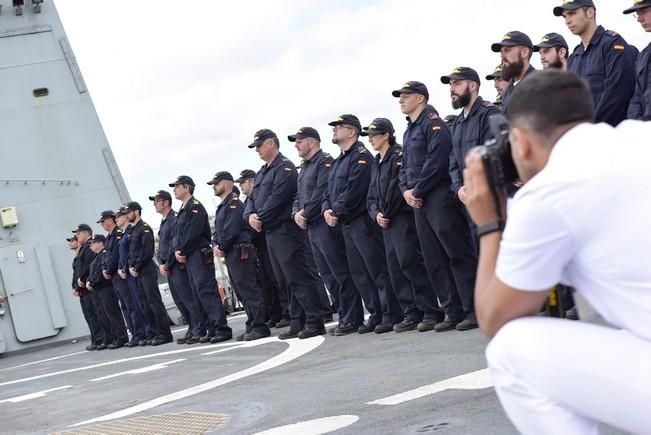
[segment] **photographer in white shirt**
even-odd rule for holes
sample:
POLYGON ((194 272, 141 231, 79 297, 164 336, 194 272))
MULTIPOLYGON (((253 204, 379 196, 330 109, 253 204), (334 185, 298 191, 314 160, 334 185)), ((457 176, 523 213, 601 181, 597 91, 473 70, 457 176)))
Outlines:
MULTIPOLYGON (((464 173, 468 209, 478 228, 487 231, 480 239, 480 256, 475 292, 477 316, 481 330, 491 339, 486 354, 498 396, 507 414, 519 431, 526 434, 599 434, 598 421, 635 433, 651 433, 651 122, 627 121, 614 128, 606 124, 590 124, 593 114, 590 90, 573 74, 551 70, 536 73, 520 83, 511 96, 508 115, 511 155, 524 185, 511 201, 503 233, 495 223, 499 218, 480 154, 469 152, 464 173), (551 288, 559 282, 574 287, 612 327, 537 316, 551 288)), ((507 215, 502 204, 501 216, 507 215)))

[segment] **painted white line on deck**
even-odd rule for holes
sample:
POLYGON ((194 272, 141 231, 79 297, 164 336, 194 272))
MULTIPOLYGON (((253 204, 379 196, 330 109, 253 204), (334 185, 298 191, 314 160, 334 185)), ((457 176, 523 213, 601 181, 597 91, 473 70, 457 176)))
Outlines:
POLYGON ((353 424, 359 420, 359 417, 354 415, 341 415, 311 420, 283 426, 259 432, 253 435, 319 435, 326 434, 344 428, 353 424))
POLYGON ((130 370, 125 371, 101 377, 92 379, 91 378, 90 382, 102 381, 103 380, 110 379, 121 376, 130 375, 140 374, 163 369, 172 364, 179 362, 186 361, 186 359, 177 359, 171 361, 165 362, 130 370))
POLYGON ((471 390, 488 388, 493 386, 489 369, 484 369, 478 371, 472 372, 427 385, 408 391, 377 400, 366 403, 369 405, 395 405, 451 389, 471 390))
POLYGON ((76 352, 68 354, 58 356, 45 359, 31 362, 15 366, 0 369, 0 371, 4 371, 19 368, 25 367, 55 360, 66 358, 72 356, 81 354, 89 352, 84 350, 85 351, 76 352))
MULTIPOLYGON (((293 339, 285 341, 289 347, 280 354, 254 366, 238 372, 183 390, 162 396, 152 400, 109 414, 72 425, 72 427, 120 418, 128 416, 148 410, 159 406, 195 395, 244 378, 269 370, 291 361, 315 349, 325 341, 325 338, 321 336, 303 340, 297 339, 293 339)), ((279 341, 275 336, 270 338, 247 342, 245 347, 252 347, 261 345, 275 341, 279 341)))
MULTIPOLYGON (((204 351, 207 349, 229 346, 237 347, 241 346, 241 342, 225 342, 211 345, 198 345, 190 346, 175 350, 126 358, 84 366, 33 376, 0 383, 1 386, 16 384, 55 376, 65 374, 94 369, 94 368, 107 366, 154 357, 172 355, 182 353, 198 351, 204 351)), ((104 352, 114 352, 112 351, 101 351, 104 352)))
POLYGON ((28 394, 14 397, 2 400, 0 400, 0 404, 5 403, 17 403, 35 399, 45 397, 48 393, 60 390, 72 388, 74 387, 71 385, 67 385, 65 386, 59 387, 28 394))

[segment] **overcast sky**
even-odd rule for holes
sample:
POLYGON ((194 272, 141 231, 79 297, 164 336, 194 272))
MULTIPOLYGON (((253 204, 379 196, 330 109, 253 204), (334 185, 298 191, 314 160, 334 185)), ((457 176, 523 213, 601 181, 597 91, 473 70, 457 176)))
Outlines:
MULTIPOLYGON (((281 137, 281 152, 298 164, 298 155, 286 136, 303 126, 313 126, 320 132, 325 150, 338 156, 338 148, 330 142, 331 130, 326 124, 342 113, 355 113, 365 126, 378 115, 392 119, 400 138, 406 122, 390 92, 408 80, 420 80, 429 87, 431 103, 444 115, 452 112, 447 88, 438 79, 459 65, 476 68, 483 79, 499 62, 499 55, 491 52, 489 47, 511 29, 523 31, 537 44, 544 33, 555 31, 565 36, 571 48, 580 42, 551 11, 562 1, 526 0, 511 2, 468 0, 461 2, 422 0, 347 0, 171 1, 113 1, 57 0, 56 5, 111 146, 133 199, 145 206, 144 218, 156 227, 159 221, 146 197, 183 174, 191 175, 197 184, 196 195, 212 213, 217 202, 205 182, 218 170, 229 170, 235 177, 243 168, 259 169, 262 164, 254 150, 246 148, 259 128, 271 128, 281 137)), ((650 40, 632 16, 620 13, 634 1, 597 1, 598 23, 623 35, 626 40, 642 49, 650 40)), ((491 82, 482 81, 481 96, 492 101, 496 95, 491 82)), ((539 67, 539 56, 534 54, 533 65, 539 67)))

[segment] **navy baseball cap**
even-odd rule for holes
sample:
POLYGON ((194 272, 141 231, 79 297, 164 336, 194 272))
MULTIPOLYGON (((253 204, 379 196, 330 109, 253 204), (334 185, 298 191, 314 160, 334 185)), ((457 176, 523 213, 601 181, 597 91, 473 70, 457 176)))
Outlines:
POLYGON ((568 46, 563 36, 557 33, 552 32, 544 35, 539 43, 533 47, 533 52, 539 52, 540 48, 563 47, 568 49, 568 46))
POLYGON ((230 181, 234 181, 233 176, 229 173, 231 172, 223 171, 218 171, 213 177, 213 179, 207 182, 208 185, 212 185, 217 184, 221 181, 226 180, 230 181))
POLYGON ((127 202, 125 205, 129 212, 130 211, 134 211, 139 210, 137 211, 142 211, 142 207, 141 206, 138 202, 134 201, 129 201, 131 202, 127 202))
POLYGON ((81 231, 86 231, 91 233, 92 235, 92 229, 89 225, 82 223, 78 225, 76 229, 71 232, 73 233, 77 233, 81 231))
POLYGON ((429 99, 429 95, 427 87, 423 83, 416 81, 409 81, 404 83, 401 89, 396 90, 392 91, 392 96, 398 98, 403 93, 414 93, 422 95, 427 99, 429 99))
POLYGON ((100 242, 104 243, 106 242, 106 238, 104 235, 100 234, 95 234, 91 240, 93 241, 91 242, 100 242))
POLYGON ((623 11, 623 14, 630 14, 639 10, 642 9, 646 8, 651 7, 651 0, 635 0, 633 6, 623 11))
POLYGON ((450 114, 446 116, 445 116, 443 120, 444 120, 444 123, 450 127, 452 126, 458 117, 458 115, 454 114, 450 114))
POLYGON ((150 201, 155 201, 159 199, 167 200, 171 203, 172 202, 172 198, 170 193, 164 190, 158 190, 155 195, 151 196, 148 197, 150 201))
POLYGON ((256 172, 252 170, 248 169, 246 169, 242 171, 241 170, 239 178, 234 182, 240 183, 244 182, 249 179, 254 179, 256 176, 256 172))
POLYGON ((116 217, 116 215, 114 211, 110 210, 106 210, 102 212, 98 221, 96 222, 98 223, 102 223, 104 220, 109 219, 115 219, 116 217))
POLYGON ((596 8, 594 2, 591 0, 563 0, 563 4, 560 6, 554 7, 553 12, 554 15, 559 17, 562 16, 563 12, 567 10, 574 10, 578 9, 582 7, 591 7, 596 8))
POLYGON ((458 67, 453 70, 451 74, 445 76, 441 76, 440 80, 444 84, 449 84, 451 80, 467 80, 474 81, 478 84, 481 84, 480 79, 478 73, 474 69, 467 67, 458 67))
POLYGON ((392 136, 395 132, 394 128, 392 124, 389 119, 383 118, 375 118, 369 126, 363 128, 362 132, 359 134, 362 136, 367 136, 377 134, 383 134, 388 133, 392 136))
POLYGON ((254 141, 248 145, 248 148, 255 148, 262 144, 266 140, 272 138, 276 138, 277 140, 277 135, 272 130, 268 129, 261 129, 256 132, 254 136, 254 141))
POLYGON ((174 187, 177 185, 183 184, 188 185, 195 186, 195 184, 192 178, 186 175, 181 175, 177 177, 177 178, 174 182, 169 184, 169 187, 174 187))
POLYGON ((533 44, 530 38, 524 33, 517 31, 511 31, 504 35, 501 42, 496 42, 491 45, 491 50, 494 52, 500 52, 503 46, 524 46, 533 49, 533 44))
POLYGON ((357 128, 361 131, 362 127, 360 122, 356 115, 350 114, 342 114, 335 120, 328 123, 329 126, 335 126, 344 124, 353 126, 357 128))
POLYGON ((74 240, 77 240, 77 236, 75 234, 74 236, 67 238, 66 239, 67 242, 70 242, 74 240))
POLYGON ((303 127, 298 130, 296 134, 290 135, 288 137, 289 142, 294 142, 298 139, 309 138, 313 138, 320 141, 320 136, 317 130, 311 127, 303 127))
POLYGON ((486 80, 493 80, 497 78, 501 79, 502 77, 502 66, 500 63, 495 69, 493 73, 486 76, 486 80))
POLYGON ((129 210, 126 206, 120 206, 116 212, 116 216, 123 216, 127 214, 128 214, 129 210))

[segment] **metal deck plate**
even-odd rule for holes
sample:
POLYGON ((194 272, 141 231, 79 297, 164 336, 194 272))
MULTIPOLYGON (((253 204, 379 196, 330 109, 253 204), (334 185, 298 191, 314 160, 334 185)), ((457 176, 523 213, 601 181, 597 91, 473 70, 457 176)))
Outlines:
POLYGON ((230 416, 223 414, 192 412, 168 414, 149 416, 92 425, 69 431, 52 433, 51 435, 166 435, 187 435, 202 434, 222 427, 229 422, 230 416))

